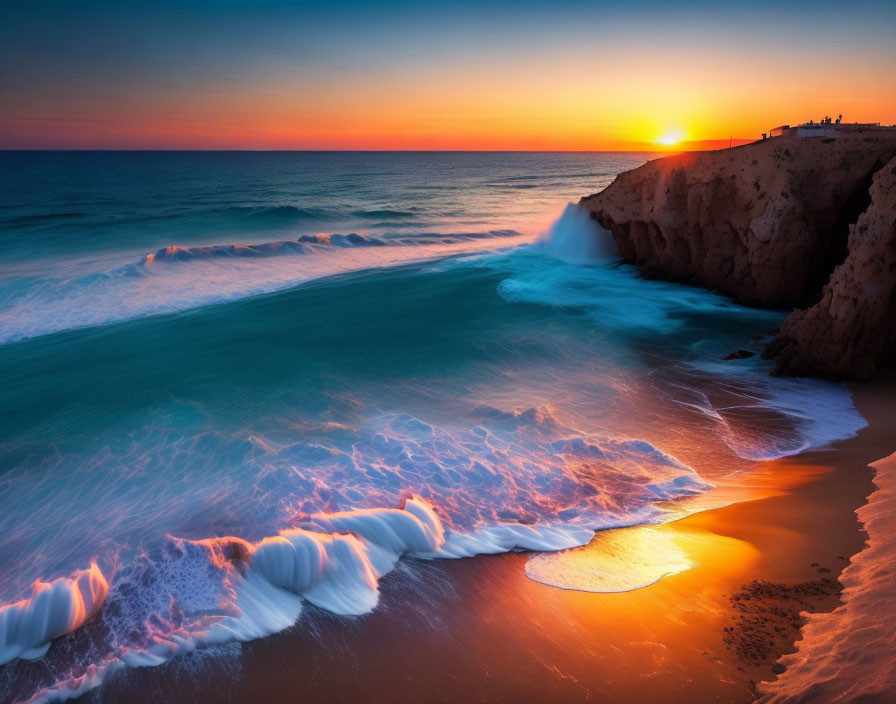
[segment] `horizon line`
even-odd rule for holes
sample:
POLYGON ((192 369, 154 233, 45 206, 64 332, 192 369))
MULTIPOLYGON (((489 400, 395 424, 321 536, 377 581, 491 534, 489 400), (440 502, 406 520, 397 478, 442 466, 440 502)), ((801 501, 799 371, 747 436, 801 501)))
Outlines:
MULTIPOLYGON (((640 153, 673 154, 691 151, 717 151, 744 145, 743 143, 711 149, 676 149, 672 148, 658 149, 493 149, 315 149, 301 148, 289 149, 215 148, 123 148, 70 147, 64 148, 12 148, 0 146, 0 152, 119 152, 123 153, 144 152, 210 152, 255 153, 584 153, 640 153)), ((762 140, 752 140, 747 143, 762 140)))

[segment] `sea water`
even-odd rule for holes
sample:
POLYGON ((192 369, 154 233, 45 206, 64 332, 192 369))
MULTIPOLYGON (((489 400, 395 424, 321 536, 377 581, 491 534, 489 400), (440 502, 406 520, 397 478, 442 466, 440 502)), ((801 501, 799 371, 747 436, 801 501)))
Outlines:
POLYGON ((618 260, 611 236, 570 203, 609 184, 617 173, 646 162, 644 154, 434 153, 69 153, 0 154, 0 604, 0 690, 3 700, 60 700, 88 690, 123 668, 157 664, 197 649, 261 637, 298 623, 307 604, 341 615, 361 615, 377 607, 379 583, 402 558, 439 559, 515 550, 557 550, 587 543, 597 529, 662 522, 678 503, 743 475, 760 462, 848 437, 864 424, 844 387, 818 381, 774 379, 761 359, 722 360, 734 349, 759 350, 784 313, 745 308, 709 291, 639 278, 637 269, 618 260))

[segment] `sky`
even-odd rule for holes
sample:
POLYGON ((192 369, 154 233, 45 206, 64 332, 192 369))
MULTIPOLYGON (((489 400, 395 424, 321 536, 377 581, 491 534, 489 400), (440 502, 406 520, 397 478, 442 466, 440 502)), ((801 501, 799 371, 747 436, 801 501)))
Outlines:
POLYGON ((571 2, 291 2, 255 1, 59 2, 5 0, 0 5, 0 149, 332 149, 617 150, 718 146, 730 139, 755 139, 773 126, 842 114, 844 121, 896 123, 896 2, 759 1, 751 3, 571 2))

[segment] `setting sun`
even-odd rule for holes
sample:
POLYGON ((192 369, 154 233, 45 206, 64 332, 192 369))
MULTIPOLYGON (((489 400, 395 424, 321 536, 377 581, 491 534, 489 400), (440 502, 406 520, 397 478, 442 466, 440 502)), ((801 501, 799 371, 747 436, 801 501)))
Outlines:
POLYGON ((679 131, 673 131, 665 134, 656 140, 657 144, 665 146, 673 146, 681 142, 685 136, 679 131))

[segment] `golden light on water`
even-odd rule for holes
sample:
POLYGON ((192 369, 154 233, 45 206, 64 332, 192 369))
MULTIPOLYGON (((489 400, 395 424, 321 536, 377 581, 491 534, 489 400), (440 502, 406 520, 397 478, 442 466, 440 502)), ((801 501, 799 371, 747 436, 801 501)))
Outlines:
POLYGON ((694 565, 681 546, 675 533, 652 527, 633 527, 599 532, 588 546, 559 553, 542 553, 532 556, 526 566, 526 574, 534 580, 561 588, 595 592, 615 592, 628 591, 650 585, 665 576, 685 571, 694 565))
POLYGON ((708 531, 688 529, 678 522, 657 526, 638 526, 598 532, 589 545, 556 553, 539 553, 532 556, 526 564, 526 575, 537 582, 564 589, 592 592, 626 592, 649 586, 662 579, 688 570, 701 564, 716 564, 721 557, 745 564, 755 557, 755 549, 745 542, 708 531))

